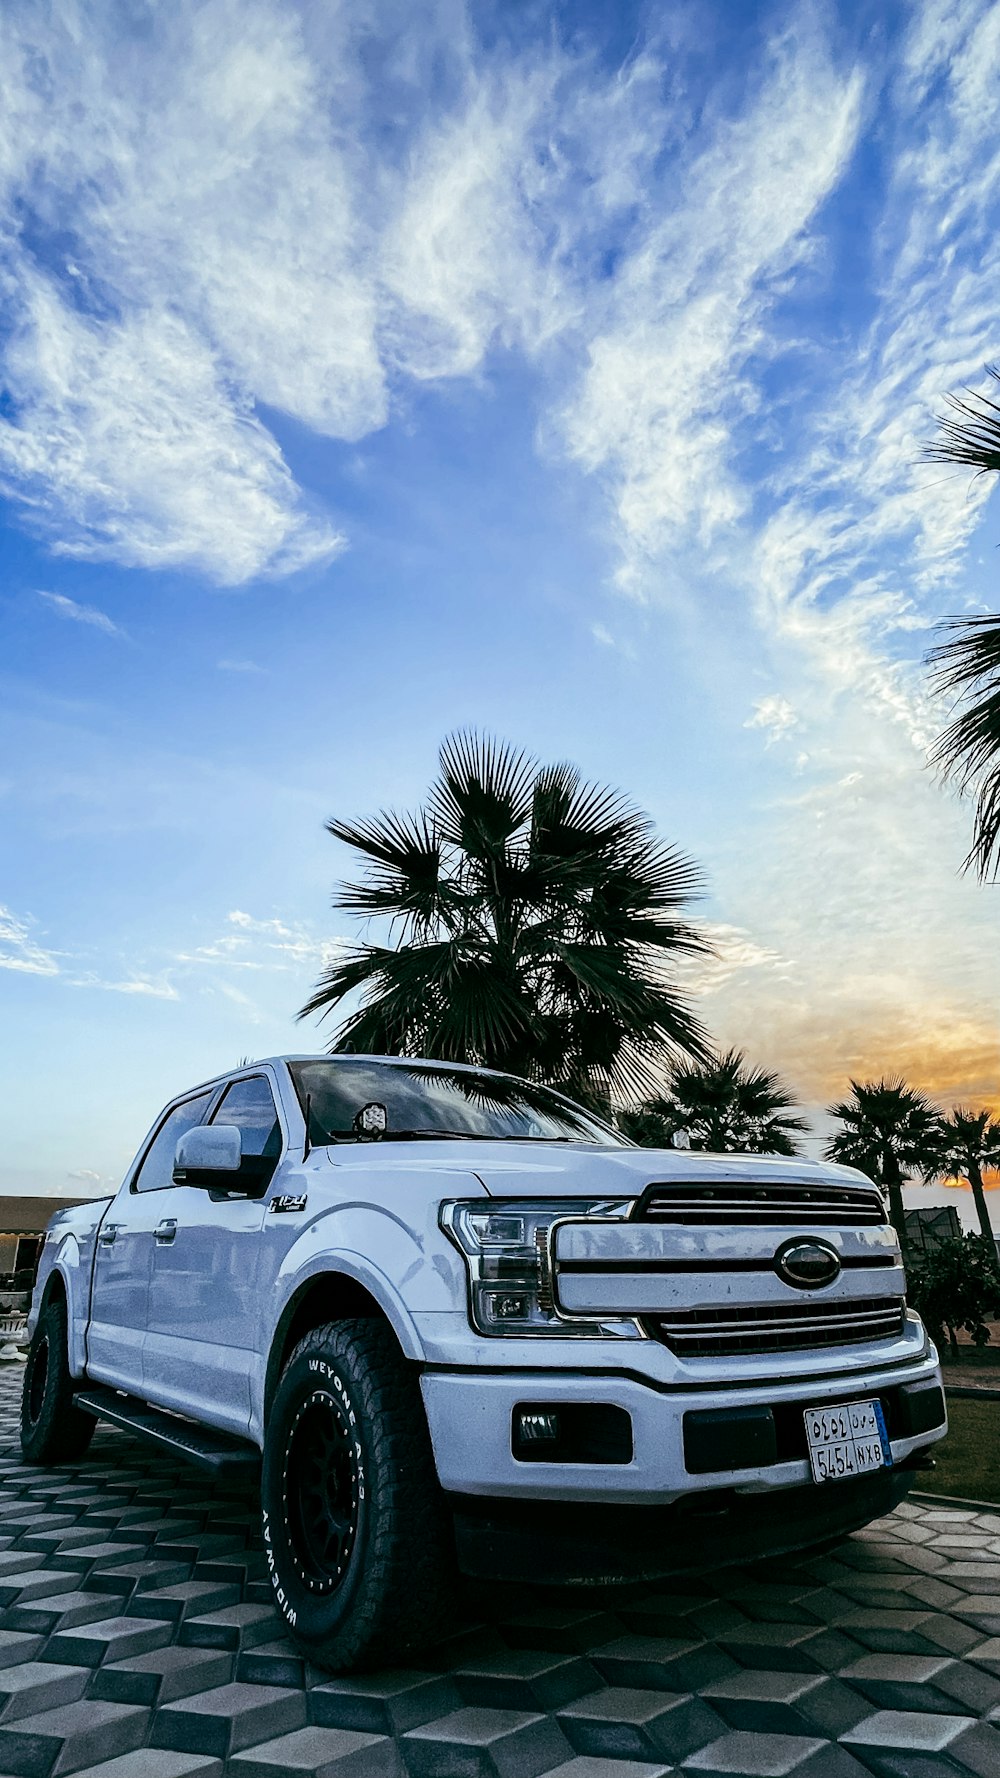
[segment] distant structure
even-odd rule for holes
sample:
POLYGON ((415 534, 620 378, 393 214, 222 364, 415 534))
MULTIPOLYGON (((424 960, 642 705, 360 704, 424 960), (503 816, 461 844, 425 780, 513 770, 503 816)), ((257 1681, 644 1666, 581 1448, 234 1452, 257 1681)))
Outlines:
POLYGON ((54 1212, 88 1201, 79 1197, 58 1199, 46 1197, 0 1196, 0 1363, 23 1358, 27 1316, 46 1227, 54 1212))
POLYGON ((943 1240, 960 1238, 962 1230, 957 1210, 954 1205, 922 1207, 905 1212, 905 1232, 908 1246, 929 1249, 943 1240))
POLYGON ((82 1198, 62 1198, 14 1196, 0 1196, 0 1288, 31 1291, 46 1227, 51 1217, 58 1211, 88 1201, 82 1198))

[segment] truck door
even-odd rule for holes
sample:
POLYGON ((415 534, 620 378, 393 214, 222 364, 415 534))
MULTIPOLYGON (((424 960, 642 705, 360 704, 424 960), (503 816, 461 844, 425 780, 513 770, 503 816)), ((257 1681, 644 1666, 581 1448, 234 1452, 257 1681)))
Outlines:
POLYGON ((160 1198, 161 1215, 154 1231, 144 1363, 144 1392, 149 1401, 189 1413, 209 1424, 246 1435, 250 1414, 250 1377, 259 1318, 257 1287, 265 1191, 280 1159, 283 1137, 273 1091, 267 1076, 260 1073, 231 1080, 209 1120, 240 1127, 244 1162, 255 1197, 216 1190, 177 1184, 160 1198))
POLYGON ((202 1121, 214 1095, 211 1091, 190 1097, 168 1109, 102 1220, 97 1239, 87 1341, 87 1372, 91 1378, 141 1395, 144 1378, 143 1350, 145 1341, 155 1228, 164 1194, 171 1189, 174 1151, 180 1136, 202 1121))

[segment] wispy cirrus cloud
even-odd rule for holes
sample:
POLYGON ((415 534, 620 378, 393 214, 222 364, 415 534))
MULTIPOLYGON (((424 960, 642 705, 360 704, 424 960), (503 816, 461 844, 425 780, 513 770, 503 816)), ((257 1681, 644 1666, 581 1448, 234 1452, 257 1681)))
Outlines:
POLYGON ((59 974, 58 954, 40 945, 32 935, 33 922, 17 915, 7 907, 0 905, 0 968, 25 974, 51 977, 59 974))
POLYGON ((297 971, 304 967, 327 968, 342 952, 349 941, 343 938, 321 939, 301 923, 289 923, 276 916, 259 918, 237 908, 227 914, 224 930, 214 939, 192 951, 179 954, 177 961, 183 964, 216 966, 253 971, 297 971))
POLYGON ((124 637, 126 632, 99 608, 81 603, 66 595, 39 590, 37 596, 45 602, 49 608, 61 617, 99 630, 104 634, 115 637, 124 637))

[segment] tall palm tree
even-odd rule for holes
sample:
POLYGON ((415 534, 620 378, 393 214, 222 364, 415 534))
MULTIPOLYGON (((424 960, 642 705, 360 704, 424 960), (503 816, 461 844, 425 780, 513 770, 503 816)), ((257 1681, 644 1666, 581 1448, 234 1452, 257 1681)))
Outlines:
POLYGON ((941 1149, 935 1165, 928 1171, 928 1177, 960 1177, 966 1179, 972 1190, 982 1233, 991 1243, 995 1240, 984 1189, 983 1170, 1000 1168, 1000 1123, 987 1111, 976 1112, 962 1107, 957 1107, 941 1121, 941 1149))
POLYGON ((902 1193, 904 1179, 918 1173, 925 1178, 938 1164, 941 1123, 940 1112, 924 1095, 897 1077, 862 1083, 851 1080, 851 1098, 831 1106, 829 1111, 843 1126, 826 1146, 826 1157, 859 1168, 889 1193, 890 1218, 902 1243, 905 1239, 905 1217, 902 1193))
MULTIPOLYGON (((1000 867, 1000 614, 945 618, 938 627, 944 639, 926 657, 935 669, 931 682, 937 691, 956 696, 959 711, 933 747, 931 758, 962 790, 975 793, 976 807, 973 843, 964 864, 974 866, 981 878, 995 877, 1000 867)), ((940 418, 938 435, 925 449, 927 460, 968 467, 978 474, 1000 473, 1000 407, 985 394, 968 390, 965 397, 948 396, 950 412, 940 418)), ((994 381, 1000 381, 1000 369, 985 367, 994 381)))
POLYGON ((350 913, 389 921, 388 943, 361 942, 327 970, 301 1013, 325 1016, 359 993, 361 1004, 345 1016, 330 1047, 336 1050, 417 1055, 470 1062, 553 1082, 591 1103, 649 1091, 676 1054, 707 1055, 707 1036, 672 975, 677 958, 711 948, 682 915, 701 883, 698 869, 686 856, 657 838, 649 818, 612 789, 585 783, 571 765, 543 766, 506 744, 464 732, 445 741, 440 754, 440 776, 417 815, 384 812, 362 821, 331 820, 327 829, 365 861, 361 879, 343 885, 333 905, 350 913))
POLYGON ((795 1137, 808 1129, 804 1119, 791 1114, 792 1096, 776 1074, 748 1065, 742 1052, 731 1048, 726 1054, 700 1063, 675 1065, 665 1092, 620 1115, 619 1121, 631 1137, 645 1146, 667 1146, 678 1131, 686 1130, 692 1148, 709 1151, 793 1155, 799 1152, 795 1137))

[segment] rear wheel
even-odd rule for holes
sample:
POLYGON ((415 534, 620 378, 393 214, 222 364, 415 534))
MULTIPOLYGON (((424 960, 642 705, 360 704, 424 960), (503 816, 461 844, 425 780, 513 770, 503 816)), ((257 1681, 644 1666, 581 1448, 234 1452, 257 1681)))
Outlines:
POLYGON ((66 1300, 61 1296, 51 1297, 41 1312, 29 1349, 23 1386, 21 1413, 21 1443, 24 1456, 31 1463, 47 1465, 70 1461, 83 1455, 89 1446, 96 1424, 95 1418, 75 1406, 73 1395, 74 1386, 68 1363, 68 1322, 66 1300))
POLYGON ((296 1347, 278 1385, 266 1435, 262 1476, 262 1506, 265 1546, 276 1602, 297 1642, 316 1663, 336 1672, 386 1662, 432 1637, 443 1624, 451 1593, 453 1558, 450 1526, 435 1473, 427 1428, 415 1378, 388 1327, 374 1319, 330 1323, 307 1335, 296 1347))

